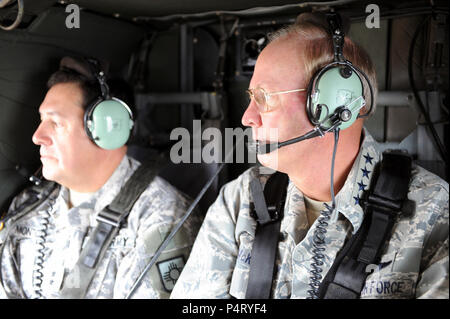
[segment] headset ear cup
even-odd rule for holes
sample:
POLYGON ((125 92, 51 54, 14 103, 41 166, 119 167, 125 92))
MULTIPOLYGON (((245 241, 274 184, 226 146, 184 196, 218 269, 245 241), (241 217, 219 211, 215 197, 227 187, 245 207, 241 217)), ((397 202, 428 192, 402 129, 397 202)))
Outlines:
POLYGON ((124 102, 118 99, 113 98, 106 100, 101 100, 95 104, 93 106, 85 116, 85 128, 88 135, 95 144, 104 149, 113 150, 111 149, 116 149, 126 144, 130 136, 133 125, 133 117, 130 109, 124 102))
POLYGON ((341 76, 345 79, 349 78, 352 74, 353 73, 352 69, 348 66, 344 66, 339 69, 340 73, 341 76))
POLYGON ((347 63, 333 63, 326 66, 318 72, 314 79, 311 100, 308 115, 311 121, 314 125, 320 125, 322 129, 326 130, 330 128, 336 123, 335 120, 327 119, 327 117, 332 116, 338 119, 343 108, 349 107, 349 111, 345 115, 352 115, 347 121, 342 121, 339 125, 339 129, 344 129, 352 125, 356 120, 359 113, 360 106, 364 103, 364 99, 357 99, 363 96, 363 84, 357 72, 347 63), (326 106, 326 112, 322 109, 326 106), (319 108, 322 106, 321 111, 319 108))
POLYGON ((84 113, 84 119, 83 119, 85 131, 90 140, 97 144, 94 136, 93 135, 94 125, 95 125, 93 121, 92 114, 95 109, 96 106, 104 100, 102 98, 98 98, 95 102, 91 103, 86 109, 84 113))
POLYGON ((315 72, 317 73, 313 76, 308 85, 307 92, 306 109, 307 115, 310 121, 314 126, 318 125, 318 122, 316 116, 317 112, 315 106, 315 100, 317 92, 316 93, 315 88, 313 92, 313 87, 316 80, 316 78, 319 72, 315 72))
POLYGON ((322 105, 320 104, 318 104, 315 108, 313 116, 314 118, 314 120, 317 124, 320 120, 320 119, 322 111, 322 105))

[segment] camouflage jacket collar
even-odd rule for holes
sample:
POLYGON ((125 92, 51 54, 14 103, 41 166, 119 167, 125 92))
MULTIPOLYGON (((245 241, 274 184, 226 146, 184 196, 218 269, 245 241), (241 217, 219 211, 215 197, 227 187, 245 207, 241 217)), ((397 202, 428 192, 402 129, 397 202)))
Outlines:
POLYGON ((94 211, 94 214, 90 214, 91 225, 98 213, 111 203, 120 191, 122 187, 133 171, 129 156, 125 155, 116 169, 104 185, 84 202, 78 206, 69 210, 69 191, 66 187, 62 186, 56 201, 63 207, 70 211, 80 208, 83 210, 94 211))
POLYGON ((369 189, 374 168, 377 163, 381 158, 381 152, 378 144, 366 129, 364 129, 360 150, 343 187, 336 196, 336 209, 332 217, 332 221, 336 221, 339 213, 349 220, 353 227, 353 233, 357 232, 362 223, 364 213, 360 203, 363 193, 369 189))

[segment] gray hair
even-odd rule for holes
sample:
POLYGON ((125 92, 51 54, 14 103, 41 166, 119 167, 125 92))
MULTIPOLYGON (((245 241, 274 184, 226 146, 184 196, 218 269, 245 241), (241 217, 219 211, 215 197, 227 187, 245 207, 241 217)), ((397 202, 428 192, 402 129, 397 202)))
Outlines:
MULTIPOLYGON (((302 42, 302 49, 299 53, 301 59, 304 65, 305 74, 305 78, 311 79, 316 72, 323 67, 333 61, 334 53, 332 39, 328 30, 328 24, 325 19, 325 16, 317 13, 303 13, 298 16, 295 23, 284 27, 268 35, 269 43, 288 39, 302 42)), ((377 85, 375 68, 367 52, 360 46, 347 37, 345 37, 345 43, 343 53, 345 58, 367 75, 373 90, 373 107, 371 114, 375 113, 376 105, 377 85)), ((366 108, 369 108, 371 103, 369 86, 362 75, 359 76, 363 79, 364 95, 366 99, 366 108)), ((344 24, 344 33, 348 32, 349 27, 344 24)))

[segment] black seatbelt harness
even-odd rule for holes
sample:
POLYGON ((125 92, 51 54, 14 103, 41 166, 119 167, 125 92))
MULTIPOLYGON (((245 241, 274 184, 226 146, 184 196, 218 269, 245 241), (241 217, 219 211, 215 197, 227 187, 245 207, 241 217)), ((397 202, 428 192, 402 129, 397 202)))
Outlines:
POLYGON ((162 162, 161 157, 154 160, 149 160, 140 165, 137 169, 127 181, 115 199, 103 210, 97 216, 97 226, 94 230, 87 243, 83 248, 79 258, 74 268, 68 275, 60 292, 61 298, 74 299, 84 298, 97 269, 100 261, 103 257, 107 249, 125 221, 135 203, 142 193, 152 181, 158 172, 162 162))
MULTIPOLYGON (((326 299, 355 299, 359 297, 368 275, 368 266, 379 263, 380 256, 385 243, 390 239, 392 228, 398 216, 406 210, 407 197, 412 161, 408 154, 400 151, 385 151, 383 155, 383 159, 378 168, 378 173, 373 176, 371 186, 364 202, 364 220, 358 232, 350 238, 336 258, 334 263, 321 284, 318 297, 326 299)), ((259 180, 252 181, 250 185, 257 217, 257 226, 251 256, 249 280, 246 295, 246 299, 265 299, 270 298, 280 227, 286 195, 288 179, 287 175, 277 172, 270 177, 264 189, 264 196, 259 180)))
POLYGON ((372 185, 363 203, 365 213, 363 222, 357 233, 350 238, 336 258, 334 263, 321 284, 319 291, 319 297, 325 299, 355 299, 359 298, 370 269, 369 265, 378 265, 385 244, 390 239, 393 226, 397 218, 403 213, 407 213, 406 207, 408 190, 411 172, 412 159, 409 155, 400 151, 388 151, 383 153, 383 159, 379 168, 378 176, 373 176, 372 185))
POLYGON ((250 184, 250 188, 252 193, 254 206, 256 213, 257 226, 251 255, 249 279, 246 294, 246 299, 268 299, 270 296, 275 264, 276 252, 278 244, 280 227, 283 216, 283 212, 286 195, 288 180, 288 175, 277 172, 270 176, 264 188, 264 194, 259 179, 254 179, 250 184))

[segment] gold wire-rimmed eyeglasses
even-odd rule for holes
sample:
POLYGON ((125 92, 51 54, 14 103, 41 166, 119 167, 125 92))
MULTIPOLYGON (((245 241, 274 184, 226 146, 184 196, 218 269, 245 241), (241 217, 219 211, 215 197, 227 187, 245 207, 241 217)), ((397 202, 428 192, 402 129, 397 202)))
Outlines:
POLYGON ((259 112, 262 113, 271 111, 273 106, 269 105, 270 97, 274 95, 278 95, 296 92, 307 91, 304 88, 300 89, 289 90, 274 92, 267 92, 262 88, 259 87, 255 88, 246 90, 248 94, 250 99, 254 99, 258 108, 259 112))

